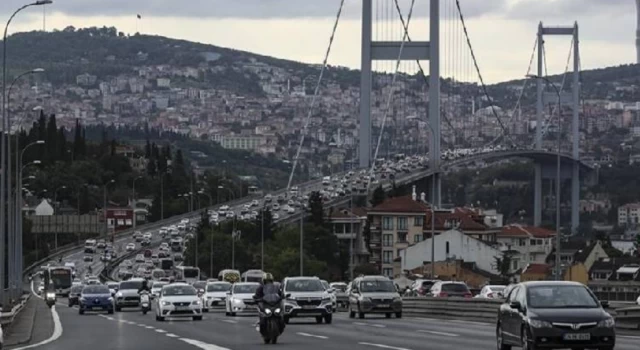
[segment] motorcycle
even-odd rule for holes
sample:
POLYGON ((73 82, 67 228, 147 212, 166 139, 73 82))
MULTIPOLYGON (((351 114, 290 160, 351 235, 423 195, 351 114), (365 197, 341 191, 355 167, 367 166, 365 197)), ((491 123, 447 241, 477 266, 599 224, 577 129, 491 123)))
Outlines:
POLYGON ((150 304, 150 299, 149 292, 145 291, 141 291, 143 292, 140 292, 140 299, 142 314, 146 315, 149 310, 150 312, 151 307, 150 304))
POLYGON ((45 300, 48 307, 51 308, 56 304, 57 298, 55 292, 47 292, 45 296, 45 300))
POLYGON ((257 329, 261 334, 265 344, 276 344, 279 336, 284 332, 284 309, 282 299, 278 294, 270 294, 265 296, 261 299, 255 299, 255 301, 258 306, 258 310, 260 319, 263 323, 263 327, 261 327, 259 322, 257 329))

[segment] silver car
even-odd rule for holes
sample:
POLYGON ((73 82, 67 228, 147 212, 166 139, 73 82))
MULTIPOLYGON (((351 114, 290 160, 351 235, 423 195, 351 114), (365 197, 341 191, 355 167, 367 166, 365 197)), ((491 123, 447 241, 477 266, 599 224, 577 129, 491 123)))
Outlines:
POLYGON ((140 307, 140 296, 138 293, 138 291, 142 285, 143 279, 132 279, 120 283, 119 289, 116 294, 115 303, 115 311, 119 312, 122 308, 127 307, 140 307))
POLYGON ((365 276, 354 279, 349 296, 349 317, 354 318, 357 312, 359 318, 363 319, 366 314, 385 314, 388 319, 395 313, 396 318, 402 318, 402 300, 393 282, 389 278, 382 276, 365 276))

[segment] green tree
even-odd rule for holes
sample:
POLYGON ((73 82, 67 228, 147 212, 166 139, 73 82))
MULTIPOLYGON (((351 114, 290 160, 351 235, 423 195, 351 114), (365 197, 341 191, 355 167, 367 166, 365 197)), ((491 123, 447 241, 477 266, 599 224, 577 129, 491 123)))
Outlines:
POLYGON ((314 225, 319 226, 324 226, 324 217, 323 200, 322 196, 319 191, 315 191, 310 194, 309 198, 308 205, 311 216, 311 221, 314 225))
POLYGON ((372 207, 375 207, 384 202, 386 195, 384 190, 381 185, 375 189, 373 193, 371 202, 372 207))

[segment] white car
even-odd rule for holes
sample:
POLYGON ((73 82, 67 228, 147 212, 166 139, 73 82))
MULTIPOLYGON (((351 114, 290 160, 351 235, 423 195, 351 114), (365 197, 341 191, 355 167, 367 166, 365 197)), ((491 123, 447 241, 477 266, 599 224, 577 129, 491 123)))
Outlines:
POLYGON ((272 219, 275 220, 279 220, 280 218, 279 214, 277 213, 273 213, 272 215, 272 219))
POLYGON ((146 239, 151 240, 152 238, 152 234, 151 232, 147 232, 143 234, 143 239, 146 239))
POLYGON ((136 254, 135 261, 137 263, 144 263, 145 259, 143 254, 138 254, 137 256, 136 254))
POLYGON ((210 282, 206 284, 204 297, 205 303, 204 307, 208 310, 216 306, 220 306, 224 303, 226 303, 227 292, 231 291, 232 284, 227 282, 219 281, 214 282, 210 282))
POLYGON ((135 251, 136 247, 135 243, 131 243, 127 244, 125 249, 127 250, 125 251, 135 251))
POLYGON ((235 283, 227 295, 226 302, 226 308, 225 312, 227 316, 236 316, 237 313, 255 313, 256 311, 255 307, 251 307, 247 304, 253 303, 253 296, 260 285, 259 283, 253 282, 247 282, 245 283, 235 283))
POLYGON ((174 283, 163 286, 159 296, 157 299, 156 316, 156 321, 164 321, 167 317, 171 318, 176 317, 191 317, 194 321, 198 321, 202 320, 202 303, 196 289, 191 285, 184 283, 174 283))
POLYGON ((478 296, 479 298, 494 299, 498 299, 503 298, 503 293, 506 287, 507 286, 501 285, 488 285, 483 287, 478 296))
POLYGON ((295 208, 293 207, 288 207, 287 211, 290 215, 291 214, 295 213, 295 208))

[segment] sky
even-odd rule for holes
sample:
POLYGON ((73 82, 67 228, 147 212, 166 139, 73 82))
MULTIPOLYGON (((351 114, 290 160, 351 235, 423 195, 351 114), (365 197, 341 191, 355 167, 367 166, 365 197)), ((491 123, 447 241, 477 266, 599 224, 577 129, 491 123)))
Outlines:
MULTIPOLYGON (((54 0, 54 4, 39 8, 33 7, 21 12, 12 22, 9 33, 45 29, 49 31, 66 27, 115 26, 119 31, 171 37, 238 49, 281 58, 310 63, 322 63, 341 0, 54 0), (142 20, 136 20, 136 14, 141 14, 142 20)), ((572 26, 575 21, 579 23, 581 63, 582 70, 635 63, 636 5, 633 0, 459 0, 465 18, 473 48, 484 80, 489 83, 521 78, 526 75, 535 40, 538 23, 542 20, 546 26, 572 26)), ((443 43, 456 43, 453 49, 441 48, 445 75, 452 71, 458 79, 477 81, 477 75, 473 73, 469 53, 462 40, 462 30, 454 8, 455 0, 441 0, 441 27, 443 43)), ((356 68, 360 67, 361 0, 346 0, 329 60, 329 64, 356 68)), ((564 72, 571 46, 570 37, 547 37, 545 41, 548 74, 559 74, 564 72)), ((413 40, 428 40, 429 0, 416 0, 409 33, 413 40)), ((391 5, 394 0, 373 0, 375 13, 378 9, 389 18, 394 15, 394 23, 374 24, 374 33, 382 33, 400 40, 402 28, 391 5)), ((27 2, 23 0, 2 0, 0 4, 0 18, 7 19, 11 12, 27 2)), ((406 20, 412 0, 398 0, 406 20)), ((385 62, 373 66, 382 69, 393 70, 393 62, 385 62)), ((416 67, 406 64, 402 69, 411 70, 416 67)))

